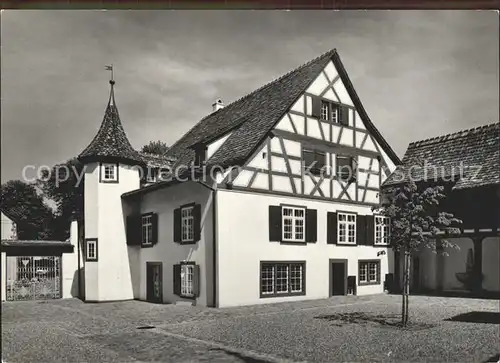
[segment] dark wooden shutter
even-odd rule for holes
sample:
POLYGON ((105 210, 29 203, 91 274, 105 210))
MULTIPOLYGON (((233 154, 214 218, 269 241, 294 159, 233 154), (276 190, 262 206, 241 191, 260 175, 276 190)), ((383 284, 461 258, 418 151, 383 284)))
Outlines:
POLYGON ((343 106, 340 108, 341 114, 340 123, 347 126, 349 125, 349 108, 345 106, 343 106))
POLYGON ((200 293, 200 270, 199 265, 194 265, 193 268, 193 292, 195 297, 198 297, 200 293))
POLYGON ((174 210, 173 227, 174 238, 174 242, 180 242, 181 240, 181 210, 182 209, 178 208, 174 210))
POLYGON ((151 215, 152 231, 152 244, 155 245, 158 241, 158 214, 154 213, 151 215))
POLYGON ((367 245, 366 221, 367 217, 368 216, 362 215, 357 215, 356 218, 356 241, 357 245, 367 245))
POLYGON ((335 212, 328 212, 327 215, 327 244, 337 244, 337 213, 335 212))
POLYGON ((133 215, 131 216, 127 216, 126 221, 127 244, 128 245, 141 245, 141 220, 140 216, 133 215))
POLYGON ((320 118, 321 112, 321 99, 318 97, 312 97, 312 106, 311 115, 315 117, 320 118))
POLYGON ((181 294, 181 265, 179 264, 175 264, 173 267, 173 293, 176 295, 180 296, 181 294))
POLYGON ((282 240, 282 210, 281 206, 269 206, 269 240, 278 242, 282 240))
POLYGON ((200 240, 201 236, 201 206, 200 204, 196 204, 193 208, 193 219, 194 227, 193 225, 194 233, 194 242, 196 242, 200 240))
POLYGON ((366 244, 369 245, 374 245, 375 236, 374 235, 374 216, 372 215, 368 216, 366 216, 366 244))
POLYGON ((306 209, 306 216, 305 220, 306 226, 305 225, 306 233, 306 242, 316 242, 317 240, 317 210, 313 209, 306 209))

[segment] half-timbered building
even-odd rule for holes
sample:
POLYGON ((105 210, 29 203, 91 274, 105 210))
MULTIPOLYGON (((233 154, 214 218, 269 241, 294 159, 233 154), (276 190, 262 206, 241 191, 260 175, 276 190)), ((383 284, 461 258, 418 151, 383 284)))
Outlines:
POLYGON ((84 269, 85 281, 85 299, 89 301, 136 299, 163 302, 181 302, 218 307, 323 298, 333 295, 382 293, 393 266, 392 252, 388 246, 389 231, 387 219, 373 214, 372 207, 379 204, 379 187, 399 163, 399 159, 368 116, 335 49, 307 63, 226 106, 219 99, 214 103, 212 112, 181 137, 159 161, 139 153, 132 148, 124 131, 112 93, 101 128, 93 141, 79 156, 85 167, 84 269), (141 183, 150 167, 156 168, 154 176, 141 183))

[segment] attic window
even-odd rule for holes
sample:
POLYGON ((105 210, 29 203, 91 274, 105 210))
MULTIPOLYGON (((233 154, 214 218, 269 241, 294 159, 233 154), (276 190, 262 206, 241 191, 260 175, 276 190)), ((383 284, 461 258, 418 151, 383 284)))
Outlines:
POLYGON ((196 150, 195 161, 195 166, 201 166, 205 163, 206 159, 206 148, 200 148, 196 150))

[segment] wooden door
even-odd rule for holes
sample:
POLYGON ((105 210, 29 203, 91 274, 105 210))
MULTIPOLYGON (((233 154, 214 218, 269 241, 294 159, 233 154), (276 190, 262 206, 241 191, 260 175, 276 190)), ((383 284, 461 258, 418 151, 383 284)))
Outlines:
POLYGON ((159 303, 163 302, 162 293, 162 262, 147 262, 147 272, 146 276, 147 282, 147 298, 146 296, 147 301, 159 303))
POLYGON ((346 282, 347 278, 346 273, 346 264, 343 262, 333 262, 331 270, 332 272, 331 280, 332 286, 332 295, 346 295, 347 286, 346 282))

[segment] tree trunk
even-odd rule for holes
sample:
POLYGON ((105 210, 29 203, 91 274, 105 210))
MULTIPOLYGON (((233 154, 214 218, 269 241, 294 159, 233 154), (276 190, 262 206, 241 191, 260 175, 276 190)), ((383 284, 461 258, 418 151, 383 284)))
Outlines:
POLYGON ((403 277, 402 300, 402 309, 401 322, 402 326, 406 326, 408 322, 409 316, 409 297, 410 275, 410 260, 411 256, 409 251, 405 248, 404 252, 403 263, 403 277))
POLYGON ((410 285, 411 279, 410 275, 411 271, 410 267, 411 263, 411 252, 407 250, 407 254, 406 256, 407 260, 406 269, 407 280, 405 288, 406 288, 406 302, 405 306, 406 306, 404 327, 408 324, 409 316, 409 301, 410 285))

